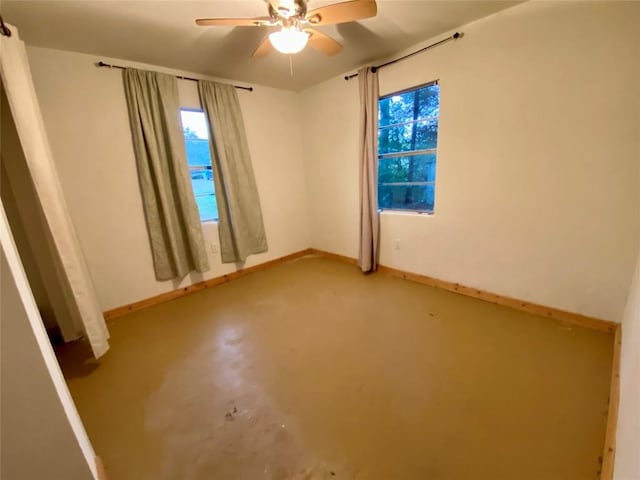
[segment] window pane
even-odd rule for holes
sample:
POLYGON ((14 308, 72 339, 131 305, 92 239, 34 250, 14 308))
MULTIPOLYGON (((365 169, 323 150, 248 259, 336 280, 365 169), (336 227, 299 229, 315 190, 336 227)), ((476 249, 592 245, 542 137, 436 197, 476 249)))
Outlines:
POLYGON ((396 95, 382 99, 379 103, 379 127, 405 122, 413 119, 413 109, 414 101, 413 93, 407 93, 402 95, 396 95))
POLYGON ((432 85, 398 95, 393 95, 382 99, 379 103, 379 126, 382 127, 399 123, 422 119, 439 115, 439 85, 432 85), (418 107, 415 112, 414 107, 418 107))
POLYGON ((412 182, 431 182, 435 181, 436 154, 428 154, 422 155, 403 157, 393 157, 381 158, 379 161, 379 171, 378 173, 379 183, 412 182))
POLYGON ((379 185, 378 190, 378 200, 379 208, 384 209, 418 210, 423 211, 434 211, 434 206, 435 186, 431 183, 430 185, 412 186, 391 186, 379 185))
POLYGON ((213 181, 212 172, 210 169, 205 170, 201 170, 191 169, 190 172, 194 193, 196 197, 203 195, 214 195, 214 185, 213 181))
POLYGON ((196 201, 200 213, 200 217, 202 221, 209 221, 218 219, 218 212, 216 199, 215 195, 206 195, 204 196, 196 196, 196 201))
POLYGON ((431 85, 433 86, 426 87, 419 90, 419 118, 421 119, 429 117, 435 117, 439 116, 439 111, 440 89, 439 85, 431 85))
POLYGON ((209 142, 207 139, 191 138, 187 138, 185 135, 185 143, 188 165, 191 166, 211 166, 211 162, 209 146, 209 142))
POLYGON ((205 115, 203 111, 181 110, 181 119, 185 138, 198 138, 208 140, 209 137, 209 133, 205 115))
POLYGON ((208 125, 203 111, 197 111, 181 110, 181 118, 183 129, 188 167, 198 167, 189 169, 195 198, 202 221, 214 220, 218 219, 217 205, 214 187, 208 136, 208 125))
POLYGON ((409 210, 433 212, 434 206, 436 166, 439 109, 439 85, 431 85, 384 98, 379 103, 378 148, 379 159, 378 168, 378 206, 383 209, 409 210), (425 149, 431 153, 417 154, 425 149))
POLYGON ((378 152, 381 154, 436 148, 437 144, 438 117, 431 118, 400 126, 384 127, 379 128, 378 137, 378 152))

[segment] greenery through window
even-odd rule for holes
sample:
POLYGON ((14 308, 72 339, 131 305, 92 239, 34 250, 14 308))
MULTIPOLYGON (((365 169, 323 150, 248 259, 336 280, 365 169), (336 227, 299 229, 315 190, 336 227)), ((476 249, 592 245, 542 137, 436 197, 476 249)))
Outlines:
POLYGON ((382 97, 379 101, 378 157, 378 204, 380 209, 407 210, 432 213, 434 209, 437 140, 439 111, 439 86, 437 81, 417 88, 382 97))
POLYGON ((209 144, 209 132, 204 112, 192 110, 180 110, 187 156, 187 161, 196 201, 199 211, 201 221, 210 221, 218 219, 218 212, 214 186, 209 144))

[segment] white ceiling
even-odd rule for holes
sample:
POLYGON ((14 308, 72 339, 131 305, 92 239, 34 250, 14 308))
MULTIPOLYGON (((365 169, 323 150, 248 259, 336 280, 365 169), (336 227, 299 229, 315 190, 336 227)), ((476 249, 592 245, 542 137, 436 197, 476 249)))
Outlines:
MULTIPOLYGON (((318 28, 343 43, 345 50, 333 57, 327 57, 309 48, 293 57, 294 77, 290 77, 288 56, 276 53, 253 61, 249 56, 267 32, 267 27, 197 27, 194 18, 262 16, 267 14, 267 5, 264 0, 206 1, 177 0, 145 1, 121 0, 1 0, 4 20, 18 27, 22 39, 29 45, 46 47, 125 59, 169 67, 244 82, 296 90, 300 90, 342 73, 352 70, 370 61, 386 57, 410 46, 520 2, 471 0, 428 1, 378 0, 378 15, 370 19, 334 26, 318 28)), ((335 2, 311 0, 309 9, 335 2)))

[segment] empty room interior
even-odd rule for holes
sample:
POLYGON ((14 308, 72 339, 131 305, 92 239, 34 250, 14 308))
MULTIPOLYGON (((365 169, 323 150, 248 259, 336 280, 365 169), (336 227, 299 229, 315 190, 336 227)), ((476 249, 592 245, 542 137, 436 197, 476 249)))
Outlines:
POLYGON ((1 134, 1 354, 0 479, 13 480, 640 480, 640 1, 155 0, 2 0, 0 4, 1 134))

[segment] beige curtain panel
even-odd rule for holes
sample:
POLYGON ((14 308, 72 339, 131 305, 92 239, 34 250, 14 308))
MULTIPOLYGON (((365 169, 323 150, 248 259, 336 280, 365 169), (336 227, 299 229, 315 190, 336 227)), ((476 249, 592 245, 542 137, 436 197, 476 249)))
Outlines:
POLYGON ((216 197, 219 216, 219 233, 222 259, 223 263, 242 262, 250 255, 264 252, 268 250, 260 203, 239 102, 235 88, 229 85, 206 81, 198 81, 198 88, 202 107, 206 115, 210 131, 210 146, 216 197))
POLYGON ((179 116, 180 112, 176 77, 158 73, 127 68, 123 72, 123 77, 139 180, 156 275, 157 280, 182 278, 191 271, 205 272, 209 268, 199 215, 188 170, 183 134, 179 116))
POLYGON ((377 184, 378 110, 379 92, 377 72, 373 72, 368 67, 358 70, 360 104, 360 126, 359 135, 360 147, 359 151, 360 161, 360 240, 358 264, 363 272, 376 271, 378 262, 379 228, 379 218, 377 202, 377 184))

